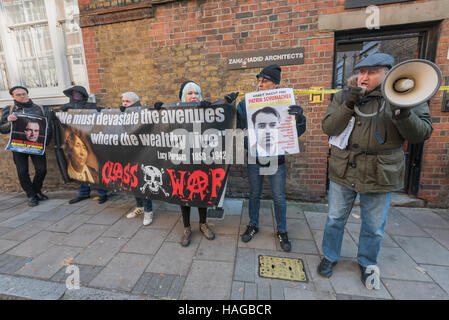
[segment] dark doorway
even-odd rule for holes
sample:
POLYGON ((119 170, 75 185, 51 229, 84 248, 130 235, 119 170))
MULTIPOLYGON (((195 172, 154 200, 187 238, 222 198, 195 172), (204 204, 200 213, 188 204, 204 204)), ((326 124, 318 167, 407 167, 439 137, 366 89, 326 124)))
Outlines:
MULTIPOLYGON (((437 40, 440 29, 440 21, 423 25, 405 25, 396 27, 384 28, 377 30, 365 30, 338 32, 335 35, 334 70, 333 79, 333 88, 344 88, 346 84, 347 79, 353 75, 353 67, 362 59, 370 54, 377 52, 387 53, 391 55, 395 58, 395 63, 417 58, 427 59, 431 61, 435 60, 437 40)), ((413 195, 417 195, 418 191, 423 150, 423 144, 407 144, 404 148, 406 159, 404 187, 403 192, 413 195)))

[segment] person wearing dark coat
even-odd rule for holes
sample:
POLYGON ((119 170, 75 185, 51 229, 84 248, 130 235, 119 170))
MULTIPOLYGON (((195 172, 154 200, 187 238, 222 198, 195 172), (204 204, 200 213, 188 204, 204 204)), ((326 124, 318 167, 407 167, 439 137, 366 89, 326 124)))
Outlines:
POLYGON ((333 268, 339 260, 346 223, 358 194, 360 198, 361 227, 358 245, 357 261, 360 267, 362 283, 369 289, 380 289, 380 272, 377 266, 377 262, 383 238, 393 192, 403 187, 405 160, 403 146, 406 140, 411 143, 421 143, 430 138, 433 130, 430 112, 427 103, 422 103, 412 108, 402 108, 389 104, 382 95, 381 86, 387 73, 394 64, 394 57, 384 53, 374 53, 365 58, 356 65, 354 69, 356 76, 354 83, 348 83, 349 89, 338 92, 332 100, 322 121, 322 130, 330 137, 347 137, 346 144, 334 143, 334 138, 330 139, 331 151, 328 172, 330 182, 328 198, 328 206, 329 210, 323 235, 322 246, 323 257, 317 269, 319 275, 329 278, 332 274, 333 268))
MULTIPOLYGON (((46 155, 34 155, 16 152, 12 152, 14 161, 16 166, 19 179, 22 189, 26 192, 28 199, 28 205, 33 207, 39 204, 39 201, 47 200, 49 198, 42 193, 41 189, 47 172, 46 163, 46 155), (29 173, 29 156, 31 159, 35 169, 35 175, 32 182, 29 173)), ((6 106, 3 110, 0 125, 0 132, 4 134, 9 134, 11 129, 12 122, 17 120, 15 113, 20 113, 43 116, 47 117, 47 145, 49 144, 52 136, 52 132, 50 122, 50 114, 47 108, 35 104, 28 96, 28 88, 21 86, 15 86, 8 91, 14 100, 13 106, 6 106)))
MULTIPOLYGON (((95 103, 88 102, 89 95, 86 89, 82 86, 73 86, 63 91, 64 95, 70 99, 69 103, 65 104, 61 106, 60 111, 66 111, 70 109, 98 109, 95 103)), ((90 198, 91 187, 82 183, 79 188, 78 195, 76 198, 70 200, 69 203, 73 204, 90 198)), ((108 197, 107 190, 101 189, 97 189, 100 196, 98 202, 101 204, 107 201, 108 197)))

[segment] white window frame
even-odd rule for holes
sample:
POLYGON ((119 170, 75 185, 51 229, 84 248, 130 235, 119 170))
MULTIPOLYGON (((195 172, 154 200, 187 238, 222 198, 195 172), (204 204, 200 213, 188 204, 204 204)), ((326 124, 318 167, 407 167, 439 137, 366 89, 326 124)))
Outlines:
MULTIPOLYGON (((2 41, 7 69, 8 83, 10 86, 21 85, 25 85, 20 78, 19 68, 14 46, 15 42, 12 29, 18 26, 35 25, 44 23, 48 25, 57 78, 58 86, 54 87, 38 88, 28 88, 30 97, 36 104, 51 105, 57 105, 69 102, 62 92, 72 85, 71 80, 71 71, 67 59, 67 54, 64 31, 64 20, 58 20, 56 9, 56 2, 61 0, 44 0, 47 17, 47 20, 37 21, 16 25, 12 28, 8 27, 6 23, 6 13, 4 8, 0 3, 0 41, 2 41)), ((12 103, 12 99, 7 90, 0 92, 0 108, 12 103)), ((82 48, 82 56, 85 62, 84 47, 81 34, 80 35, 80 41, 82 48)), ((87 68, 84 62, 85 71, 87 76, 87 68)), ((87 87, 88 92, 91 90, 87 87)))

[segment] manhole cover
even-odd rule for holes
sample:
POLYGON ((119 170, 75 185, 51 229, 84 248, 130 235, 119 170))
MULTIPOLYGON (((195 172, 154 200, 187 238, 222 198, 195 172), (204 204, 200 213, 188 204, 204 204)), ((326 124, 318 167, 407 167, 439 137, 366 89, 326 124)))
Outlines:
POLYGON ((259 276, 269 278, 304 282, 308 282, 303 263, 301 259, 291 258, 287 258, 267 256, 259 255, 259 276))

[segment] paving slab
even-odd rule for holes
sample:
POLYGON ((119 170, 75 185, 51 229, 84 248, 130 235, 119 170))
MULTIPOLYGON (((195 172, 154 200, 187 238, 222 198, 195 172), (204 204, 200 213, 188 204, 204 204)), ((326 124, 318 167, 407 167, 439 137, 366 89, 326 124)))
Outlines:
MULTIPOLYGON (((76 264, 77 265, 71 264, 72 265, 78 267, 79 271, 79 276, 80 276, 79 280, 81 286, 87 286, 91 280, 97 276, 104 268, 99 266, 91 266, 76 264)), ((68 266, 62 266, 56 274, 51 277, 51 281, 65 282, 69 276, 73 275, 73 271, 69 270, 68 274, 66 272, 68 266)))
POLYGON ((48 227, 46 230, 56 232, 66 233, 70 233, 89 220, 90 218, 89 216, 78 214, 71 214, 69 215, 48 227))
POLYGON ((443 246, 448 250, 449 250, 449 231, 445 229, 427 228, 422 229, 439 243, 443 246))
POLYGON ((143 225, 143 216, 141 217, 137 217, 134 219, 130 219, 123 217, 112 225, 103 235, 104 237, 125 238, 132 238, 143 225))
POLYGON ((449 276, 448 278, 449 271, 449 267, 443 266, 421 265, 420 265, 431 278, 449 295, 449 276))
POLYGON ((53 246, 37 257, 32 260, 19 270, 15 273, 19 275, 40 278, 50 279, 51 277, 59 271, 62 266, 70 264, 74 257, 79 254, 81 248, 58 246, 53 246))
POLYGON ((73 263, 76 264, 94 265, 103 266, 107 265, 112 258, 118 253, 128 240, 126 239, 118 239, 112 238, 100 237, 85 249, 83 249, 80 253, 75 259, 73 263))
POLYGON ((9 219, 16 216, 21 214, 30 210, 30 208, 25 202, 24 204, 20 204, 8 209, 4 209, 0 210, 0 224, 9 219))
POLYGON ((0 201, 0 210, 7 210, 23 203, 24 203, 28 202, 26 198, 18 197, 14 197, 12 198, 8 198, 0 201))
POLYGON ((31 221, 38 218, 43 215, 47 213, 46 212, 36 211, 26 211, 24 212, 16 215, 0 223, 0 226, 3 227, 12 228, 16 228, 30 222, 31 221))
POLYGON ((237 281, 233 281, 232 284, 231 291, 231 295, 230 299, 233 300, 243 300, 243 296, 245 283, 243 282, 237 281))
POLYGON ((329 292, 311 291, 307 290, 303 290, 295 288, 284 288, 285 301, 286 300, 336 300, 336 294, 329 292))
POLYGON ((49 211, 45 212, 37 218, 38 220, 47 221, 53 221, 55 222, 60 220, 74 212, 79 208, 69 205, 62 205, 49 211))
POLYGON ((118 253, 112 260, 90 283, 91 286, 104 288, 115 289, 125 291, 131 291, 143 273, 150 261, 152 257, 143 255, 124 253, 118 253))
POLYGON ((194 256, 197 249, 197 247, 191 243, 188 247, 182 247, 179 243, 165 242, 156 254, 148 267, 144 272, 160 273, 182 275, 186 275, 189 271, 194 256))
POLYGON ((408 236, 424 237, 428 236, 422 229, 410 220, 400 214, 394 214, 394 210, 390 209, 390 213, 387 222, 385 230, 389 235, 408 236))
POLYGON ((126 212, 127 211, 122 209, 116 208, 106 208, 98 214, 93 216, 93 217, 88 220, 88 223, 92 224, 111 225, 112 225, 118 221, 126 212))
POLYGON ((234 262, 235 258, 235 254, 238 240, 237 236, 217 235, 214 240, 209 240, 203 237, 201 241, 195 257, 194 259, 204 260, 223 261, 234 262))
POLYGON ((255 282, 256 266, 256 258, 254 249, 246 248, 238 248, 237 251, 235 265, 234 276, 234 280, 241 281, 255 282))
POLYGON ((449 295, 444 291, 435 283, 421 282, 412 281, 394 280, 388 279, 384 281, 384 282, 389 291, 395 299, 400 300, 449 300, 449 295))
POLYGON ((404 216, 412 221, 417 225, 422 228, 435 228, 446 229, 447 232, 449 232, 449 222, 441 217, 430 209, 420 208, 397 208, 401 213, 404 216))
POLYGON ((226 262, 204 261, 195 260, 192 264, 191 269, 187 276, 184 287, 181 293, 181 299, 196 300, 228 300, 230 297, 234 263, 226 262))
POLYGON ((15 246, 21 242, 17 241, 9 240, 4 240, 0 239, 0 254, 1 254, 7 251, 15 246))
POLYGON ((99 237, 107 230, 108 226, 101 225, 87 224, 83 224, 75 230, 65 237, 66 238, 62 241, 62 245, 72 246, 79 247, 87 247, 88 245, 99 237))
POLYGON ((39 211, 48 212, 64 204, 65 202, 65 200, 59 199, 48 199, 50 200, 43 201, 39 201, 39 205, 32 208, 31 210, 34 211, 39 211))
POLYGON ((402 248, 397 248, 385 247, 381 249, 378 258, 378 266, 380 270, 380 274, 382 278, 386 278, 400 280, 423 281, 433 281, 427 275, 421 272, 419 267, 402 248))
POLYGON ((394 240, 397 241, 401 248, 405 250, 417 263, 425 264, 429 264, 449 266, 449 251, 431 238, 411 237, 393 236, 394 240))
POLYGON ((58 283, 33 279, 26 278, 22 277, 18 277, 0 274, 0 294, 9 296, 13 296, 27 299, 40 300, 56 300, 60 299, 63 295, 66 289, 65 285, 58 283))
POLYGON ((13 255, 3 254, 1 255, 0 256, 0 273, 9 274, 13 274, 31 260, 29 259, 31 258, 15 256, 13 255))
POLYGON ((140 229, 122 249, 121 252, 131 253, 135 253, 147 255, 154 255, 158 251, 168 234, 169 230, 165 229, 140 229))
POLYGON ((313 236, 312 235, 309 227, 306 220, 302 219, 287 219, 287 226, 288 236, 289 238, 307 240, 313 240, 313 236))
POLYGON ((8 228, 9 231, 1 235, 0 238, 10 240, 20 241, 24 241, 29 238, 44 230, 54 222, 34 220, 21 226, 14 229, 8 228))
POLYGON ((245 283, 244 287, 243 300, 256 300, 257 298, 257 284, 253 283, 245 283))
POLYGON ((66 290, 64 294, 60 300, 150 300, 148 297, 136 295, 128 294, 106 290, 90 288, 81 286, 80 289, 66 290))
POLYGON ((322 213, 306 211, 304 213, 308 222, 310 229, 315 230, 324 230, 327 217, 327 213, 322 213))
POLYGON ((236 215, 225 215, 223 219, 221 220, 208 220, 208 223, 215 233, 221 235, 238 235, 240 222, 241 217, 236 215))
POLYGON ((64 235, 60 233, 51 232, 47 231, 42 231, 23 242, 12 249, 8 251, 8 254, 27 257, 35 257, 43 253, 53 246, 61 243, 64 239, 64 235))

